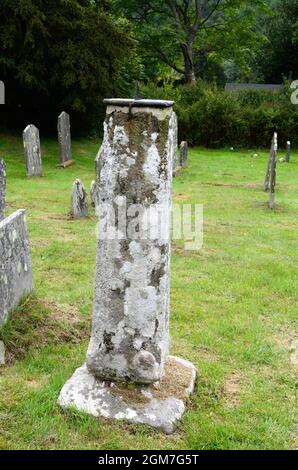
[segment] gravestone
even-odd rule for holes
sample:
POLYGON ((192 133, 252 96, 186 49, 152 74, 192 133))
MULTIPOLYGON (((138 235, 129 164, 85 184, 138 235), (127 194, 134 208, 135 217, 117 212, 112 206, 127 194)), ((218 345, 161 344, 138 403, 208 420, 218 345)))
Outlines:
POLYGON ((99 184, 96 182, 98 181, 92 181, 90 188, 90 192, 91 202, 92 207, 97 211, 97 207, 98 209, 100 199, 99 198, 99 184))
POLYGON ((177 120, 172 108, 173 102, 166 101, 109 99, 105 101, 107 105, 103 144, 97 158, 96 167, 100 190, 100 229, 98 237, 92 329, 85 365, 78 369, 62 389, 58 401, 63 408, 74 407, 95 416, 147 424, 169 433, 173 432, 175 425, 185 411, 187 398, 194 389, 196 377, 196 369, 191 363, 169 355, 170 253, 171 200, 173 160, 176 148, 176 134, 177 120))
POLYGON ((0 222, 5 216, 6 196, 6 165, 4 160, 0 160, 0 222))
POLYGON ((291 142, 289 141, 287 141, 286 152, 286 162, 288 163, 290 162, 291 150, 291 142))
POLYGON ((4 105, 5 103, 5 86, 4 82, 0 80, 0 105, 4 105))
POLYGON ((187 167, 188 165, 188 144, 186 141, 182 141, 180 147, 180 166, 183 167, 187 167))
POLYGON ((42 176, 42 167, 41 152, 40 143, 39 130, 33 125, 28 125, 23 132, 23 141, 25 153, 26 165, 26 170, 27 176, 42 176))
POLYGON ((80 179, 76 179, 74 183, 73 184, 71 198, 71 216, 74 218, 80 218, 88 216, 88 195, 83 184, 82 183, 80 179))
POLYGON ((275 132, 273 136, 273 138, 271 142, 271 146, 267 166, 264 183, 264 191, 268 191, 269 190, 270 180, 270 173, 272 166, 272 159, 276 157, 276 155, 274 155, 274 150, 275 146, 277 149, 278 144, 277 133, 275 132))
POLYGON ((13 214, 0 222, 0 318, 0 327, 4 324, 12 310, 17 307, 24 296, 32 291, 33 287, 32 268, 32 264, 29 246, 28 232, 25 217, 25 210, 18 210, 13 214))
POLYGON ((62 164, 70 160, 71 160, 71 139, 70 122, 70 118, 69 114, 63 111, 58 118, 58 135, 60 150, 60 164, 62 164))
POLYGON ((275 139, 273 149, 272 156, 270 164, 270 170, 269 175, 270 173, 269 180, 269 208, 273 210, 275 206, 275 194, 276 178, 276 174, 277 154, 278 147, 277 143, 277 139, 275 139))
POLYGON ((5 365, 5 346, 3 342, 4 341, 0 341, 0 366, 3 365, 5 365))

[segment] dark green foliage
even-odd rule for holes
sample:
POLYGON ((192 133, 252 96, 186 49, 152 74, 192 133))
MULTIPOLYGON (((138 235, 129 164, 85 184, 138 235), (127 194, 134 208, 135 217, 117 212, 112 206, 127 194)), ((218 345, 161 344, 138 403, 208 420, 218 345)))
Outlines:
POLYGON ((103 9, 105 3, 101 0, 92 1, 88 0, 1 0, 0 11, 0 77, 6 84, 6 105, 4 111, 8 125, 23 126, 32 121, 38 125, 49 126, 52 130, 56 125, 57 114, 63 109, 72 113, 73 127, 76 123, 81 129, 85 125, 90 127, 91 122, 101 125, 96 118, 102 108, 102 98, 113 93, 115 80, 122 58, 128 49, 129 43, 125 34, 117 29, 103 9))
POLYGON ((264 34, 267 38, 267 44, 261 51, 257 58, 257 70, 261 79, 268 83, 281 83, 284 78, 289 78, 298 79, 298 0, 271 0, 272 13, 270 17, 261 17, 261 23, 264 34))
POLYGON ((256 29, 256 22, 257 14, 267 14, 266 2, 262 0, 166 0, 156 0, 152 1, 144 0, 110 0, 116 17, 122 14, 130 24, 132 36, 137 40, 140 55, 146 64, 148 59, 157 61, 157 68, 149 70, 149 76, 156 79, 169 77, 171 69, 176 80, 192 83, 198 78, 209 80, 215 78, 220 82, 223 74, 222 67, 224 60, 234 60, 240 68, 247 69, 247 65, 252 55, 262 44, 263 38, 256 29))
POLYGON ((153 85, 142 87, 142 92, 146 97, 154 98, 175 99, 175 106, 179 120, 179 140, 187 140, 190 145, 198 145, 210 147, 232 146, 237 147, 269 147, 274 130, 278 132, 280 145, 285 146, 287 140, 291 140, 294 145, 298 146, 298 107, 292 104, 290 98, 290 92, 287 88, 282 92, 276 93, 260 91, 245 91, 228 93, 214 85, 199 82, 198 85, 160 88, 153 85))

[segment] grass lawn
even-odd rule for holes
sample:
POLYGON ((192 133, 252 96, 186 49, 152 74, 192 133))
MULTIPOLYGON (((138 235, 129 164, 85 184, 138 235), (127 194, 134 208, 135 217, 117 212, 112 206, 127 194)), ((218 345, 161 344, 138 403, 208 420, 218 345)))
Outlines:
POLYGON ((182 243, 173 243, 172 264, 171 317, 172 353, 193 361, 197 365, 200 375, 197 390, 175 435, 167 436, 146 427, 100 420, 75 412, 62 412, 56 403, 59 391, 77 367, 83 364, 89 336, 92 304, 96 241, 95 232, 96 219, 91 208, 88 220, 68 220, 71 185, 75 178, 80 177, 88 189, 94 176, 94 159, 99 147, 97 141, 75 141, 72 147, 76 165, 64 171, 55 168, 58 158, 58 146, 54 140, 42 140, 44 178, 26 179, 21 136, 1 135, 0 140, 0 155, 8 162, 7 214, 19 208, 27 209, 36 289, 34 295, 28 298, 0 334, 7 346, 9 364, 0 370, 0 449, 298 449, 298 368, 291 361, 291 343, 298 335, 298 246, 298 154, 293 154, 291 164, 279 164, 277 178, 277 207, 275 211, 267 210, 268 195, 261 191, 268 155, 264 151, 255 159, 250 151, 238 152, 190 149, 190 167, 174 180, 174 201, 204 203, 204 248, 197 252, 185 252, 182 243))

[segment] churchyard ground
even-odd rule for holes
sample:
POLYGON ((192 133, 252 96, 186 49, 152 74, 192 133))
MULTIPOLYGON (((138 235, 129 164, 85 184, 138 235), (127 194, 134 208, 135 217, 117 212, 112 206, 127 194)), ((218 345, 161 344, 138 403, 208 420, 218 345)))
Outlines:
POLYGON ((290 164, 278 164, 276 210, 267 209, 268 195, 261 190, 269 152, 260 152, 258 157, 253 157, 254 151, 207 150, 198 148, 189 150, 189 166, 174 181, 173 200, 178 203, 204 204, 204 247, 198 252, 185 252, 183 242, 174 242, 172 248, 171 273, 171 319, 172 353, 190 360, 198 367, 199 375, 197 390, 175 435, 168 436, 149 428, 99 420, 74 411, 63 412, 56 403, 59 391, 72 374, 84 361, 90 332, 96 243, 95 232, 96 218, 90 206, 88 219, 72 220, 68 217, 72 182, 79 177, 87 189, 94 178, 94 160, 100 141, 77 140, 73 142, 73 157, 77 164, 66 170, 55 169, 59 154, 57 141, 42 138, 43 177, 34 179, 26 177, 21 136, 0 134, 0 154, 7 162, 7 215, 20 208, 26 208, 32 249, 35 293, 25 300, 1 334, 7 348, 8 364, 0 370, 0 449, 298 449, 298 367, 293 346, 298 337, 297 248, 298 220, 298 154, 293 152, 290 164))

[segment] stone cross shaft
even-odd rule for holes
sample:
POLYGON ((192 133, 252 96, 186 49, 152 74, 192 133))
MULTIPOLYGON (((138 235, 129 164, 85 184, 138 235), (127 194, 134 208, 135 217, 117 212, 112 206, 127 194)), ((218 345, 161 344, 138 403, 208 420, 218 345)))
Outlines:
POLYGON ((59 395, 58 402, 63 409, 73 408, 96 417, 125 421, 135 424, 147 424, 166 433, 172 433, 186 408, 189 396, 195 389, 197 371, 194 365, 180 358, 169 355, 170 241, 171 197, 173 166, 177 152, 177 120, 172 108, 173 102, 141 99, 134 100, 110 99, 105 101, 107 105, 103 143, 96 159, 96 180, 91 187, 91 200, 99 217, 92 331, 85 364, 77 369, 63 387, 59 395))
POLYGON ((89 371, 100 379, 118 382, 153 383, 161 378, 169 349, 170 244, 171 197, 173 160, 176 150, 177 120, 172 108, 172 102, 163 101, 106 99, 107 108, 103 143, 96 162, 97 179, 99 186, 100 226, 107 227, 106 215, 115 211, 115 230, 100 235, 98 240, 92 334, 87 354, 87 366, 89 371), (124 219, 116 215, 120 208, 125 207, 124 219), (163 230, 158 226, 162 220, 163 230))

